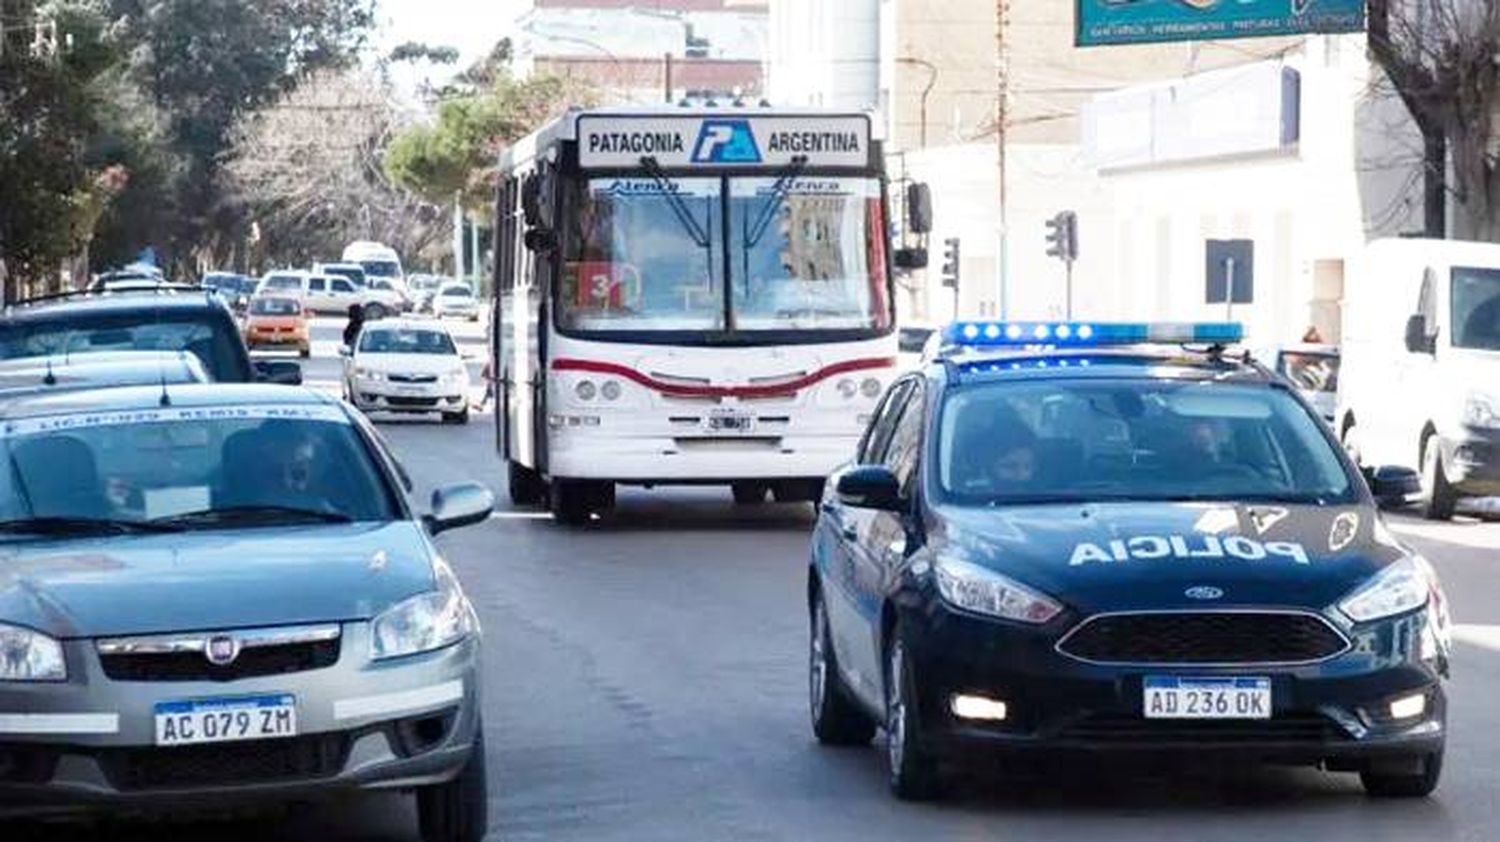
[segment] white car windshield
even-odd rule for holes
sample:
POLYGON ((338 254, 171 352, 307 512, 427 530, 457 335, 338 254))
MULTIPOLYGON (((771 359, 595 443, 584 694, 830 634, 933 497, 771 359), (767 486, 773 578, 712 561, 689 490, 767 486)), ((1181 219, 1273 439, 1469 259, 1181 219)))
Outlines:
POLYGON ((426 329, 380 328, 368 329, 361 334, 358 351, 363 354, 416 354, 457 355, 457 350, 450 336, 442 331, 426 329))

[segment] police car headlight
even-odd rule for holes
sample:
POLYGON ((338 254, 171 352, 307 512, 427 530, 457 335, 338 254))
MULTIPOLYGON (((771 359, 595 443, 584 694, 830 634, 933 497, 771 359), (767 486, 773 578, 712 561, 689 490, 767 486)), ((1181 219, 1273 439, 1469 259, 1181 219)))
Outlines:
POLYGON ((950 604, 963 610, 1030 624, 1045 624, 1061 612, 1062 606, 1054 600, 995 572, 968 562, 946 559, 939 561, 935 567, 935 576, 941 597, 950 604))
POLYGON ((1500 401, 1496 400, 1494 396, 1481 392, 1471 392, 1466 397, 1462 415, 1463 422, 1466 426, 1483 429, 1491 429, 1500 428, 1500 401))
POLYGON ((1409 612, 1426 605, 1431 593, 1436 586, 1437 579, 1428 562, 1419 556, 1408 556, 1381 571, 1338 603, 1338 608, 1347 616, 1357 622, 1366 622, 1409 612))
POLYGON ((0 681, 62 681, 66 679, 65 660, 61 645, 58 641, 43 634, 19 627, 0 624, 0 681))
POLYGON ((372 660, 395 658, 441 649, 462 640, 478 630, 478 618, 450 568, 440 560, 436 565, 436 589, 401 602, 379 615, 372 624, 372 660))

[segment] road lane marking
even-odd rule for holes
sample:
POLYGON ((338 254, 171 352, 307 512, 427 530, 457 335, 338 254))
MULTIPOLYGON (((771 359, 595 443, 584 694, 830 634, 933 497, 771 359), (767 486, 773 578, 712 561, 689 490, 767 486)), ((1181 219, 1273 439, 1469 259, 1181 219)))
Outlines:
POLYGON ((1454 640, 1494 651, 1500 652, 1500 625, 1488 624, 1455 624, 1452 629, 1452 633, 1454 640))

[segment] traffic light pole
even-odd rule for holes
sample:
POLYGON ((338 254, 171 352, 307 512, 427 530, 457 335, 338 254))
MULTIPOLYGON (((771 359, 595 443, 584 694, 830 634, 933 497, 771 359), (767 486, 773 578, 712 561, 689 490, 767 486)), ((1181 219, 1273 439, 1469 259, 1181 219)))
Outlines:
POLYGON ((1066 299, 1065 310, 1066 314, 1065 318, 1071 322, 1073 315, 1073 260, 1070 259, 1065 262, 1066 268, 1066 299))

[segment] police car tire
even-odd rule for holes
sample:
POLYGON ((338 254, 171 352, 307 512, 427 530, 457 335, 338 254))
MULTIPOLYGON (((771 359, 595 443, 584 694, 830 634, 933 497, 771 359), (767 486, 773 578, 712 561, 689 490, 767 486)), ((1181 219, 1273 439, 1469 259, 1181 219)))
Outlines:
POLYGON ((816 594, 810 617, 809 678, 809 698, 813 732, 820 743, 833 746, 867 746, 876 732, 876 724, 855 702, 838 669, 827 620, 826 609, 821 594, 816 594), (820 654, 823 662, 823 684, 821 699, 814 687, 814 661, 820 654))
POLYGON ((1422 486, 1421 509, 1423 517, 1430 520, 1448 521, 1454 516, 1457 503, 1457 494, 1447 480, 1442 463, 1439 443, 1436 435, 1430 435, 1423 444, 1422 463, 1422 486))
POLYGON ((423 842, 481 842, 487 833, 488 819, 488 794, 484 735, 480 722, 469 758, 459 775, 449 782, 418 789, 417 794, 418 819, 423 842))
POLYGON ((518 506, 534 506, 542 503, 547 495, 547 487, 537 472, 515 461, 507 461, 508 477, 508 490, 512 503, 518 506))
POLYGON ((1361 772, 1361 781, 1369 796, 1379 798, 1419 798, 1429 796, 1437 787, 1443 767, 1443 751, 1421 757, 1422 771, 1414 773, 1392 773, 1369 770, 1361 772))
POLYGON ((887 648, 886 679, 886 724, 888 779, 891 792, 899 799, 909 801, 934 800, 942 794, 944 783, 939 764, 926 745, 920 718, 913 703, 916 696, 914 680, 898 624, 887 648), (899 757, 891 742, 899 737, 901 744, 899 757))
POLYGON ((758 505, 764 503, 769 489, 765 483, 746 482, 737 482, 730 485, 734 501, 738 505, 758 505))

